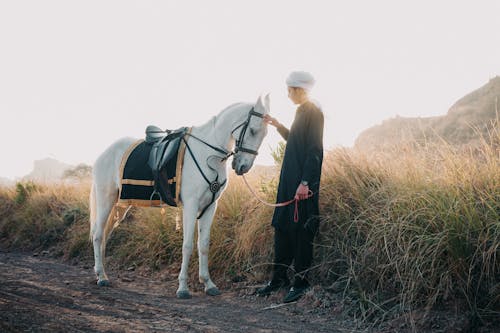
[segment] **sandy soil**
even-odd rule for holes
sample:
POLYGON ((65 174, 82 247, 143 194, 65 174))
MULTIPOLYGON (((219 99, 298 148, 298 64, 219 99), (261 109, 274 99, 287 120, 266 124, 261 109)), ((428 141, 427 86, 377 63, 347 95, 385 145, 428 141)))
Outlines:
POLYGON ((142 276, 135 271, 109 271, 112 287, 97 288, 92 268, 82 264, 72 265, 40 255, 15 252, 0 252, 0 332, 318 332, 358 332, 351 321, 342 317, 338 306, 334 304, 311 306, 306 296, 301 301, 287 305, 279 304, 283 294, 264 298, 253 295, 256 286, 234 287, 220 296, 214 297, 207 296, 201 291, 195 292, 191 300, 178 300, 175 296, 177 285, 176 276, 170 276, 160 280, 142 276))

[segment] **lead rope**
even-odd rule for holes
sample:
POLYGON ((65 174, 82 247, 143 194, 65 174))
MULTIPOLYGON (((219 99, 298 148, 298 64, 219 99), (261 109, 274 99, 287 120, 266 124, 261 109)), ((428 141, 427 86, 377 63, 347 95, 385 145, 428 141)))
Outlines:
MULTIPOLYGON (((283 207, 288 205, 294 202, 295 203, 294 212, 294 222, 297 223, 299 219, 298 212, 298 203, 299 199, 298 198, 294 198, 285 202, 272 204, 274 203, 269 203, 260 198, 251 187, 248 183, 244 175, 242 175, 242 176, 247 187, 257 200, 267 206, 272 207, 283 207)), ((314 193, 310 190, 309 191, 307 199, 312 197, 314 193)))

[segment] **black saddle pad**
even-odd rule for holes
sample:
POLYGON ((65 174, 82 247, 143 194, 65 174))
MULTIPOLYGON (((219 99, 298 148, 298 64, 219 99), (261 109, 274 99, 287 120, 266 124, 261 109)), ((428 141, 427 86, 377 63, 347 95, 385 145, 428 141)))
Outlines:
POLYGON ((140 206, 159 206, 162 202, 172 206, 177 206, 176 199, 176 175, 177 153, 170 159, 160 171, 160 181, 164 184, 156 187, 160 190, 155 193, 155 183, 152 170, 148 163, 153 145, 141 140, 133 145, 130 149, 128 156, 124 156, 122 163, 122 171, 120 197, 120 202, 140 206))

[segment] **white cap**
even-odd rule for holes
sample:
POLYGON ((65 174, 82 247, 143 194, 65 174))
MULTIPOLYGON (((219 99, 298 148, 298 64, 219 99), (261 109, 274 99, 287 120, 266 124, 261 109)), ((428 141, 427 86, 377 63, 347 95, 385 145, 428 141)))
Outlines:
POLYGON ((290 73, 286 81, 287 86, 292 87, 299 87, 304 89, 308 91, 311 90, 315 83, 315 80, 313 76, 309 72, 301 71, 295 71, 290 73))

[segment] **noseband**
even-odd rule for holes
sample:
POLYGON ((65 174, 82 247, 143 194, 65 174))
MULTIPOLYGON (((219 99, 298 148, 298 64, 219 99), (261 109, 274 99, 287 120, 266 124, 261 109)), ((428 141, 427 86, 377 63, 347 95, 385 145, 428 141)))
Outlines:
POLYGON ((234 129, 233 128, 232 134, 241 127, 243 126, 238 139, 236 141, 234 152, 234 154, 238 153, 239 151, 249 153, 254 155, 258 155, 258 151, 249 149, 244 147, 243 146, 243 141, 250 122, 252 116, 255 116, 263 119, 264 115, 255 111, 253 107, 252 108, 249 112, 246 121, 241 124, 234 129))

